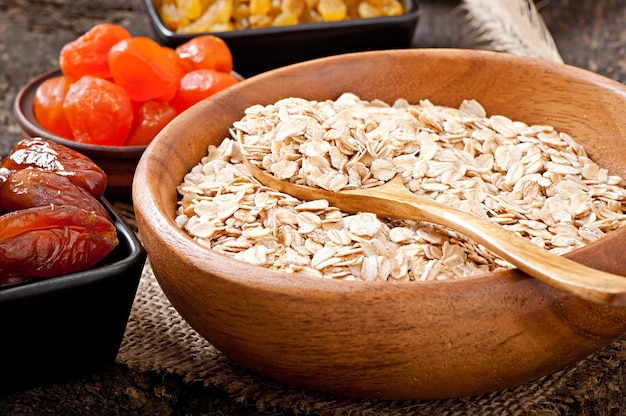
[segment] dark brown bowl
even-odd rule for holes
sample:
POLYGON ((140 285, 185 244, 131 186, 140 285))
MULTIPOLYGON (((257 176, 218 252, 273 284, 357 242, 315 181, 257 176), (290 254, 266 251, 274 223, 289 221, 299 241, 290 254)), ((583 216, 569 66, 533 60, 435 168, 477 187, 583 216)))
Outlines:
MULTIPOLYGON (((61 75, 61 70, 54 70, 34 78, 19 91, 14 104, 14 113, 19 124, 24 138, 39 137, 52 140, 71 148, 88 157, 107 173, 106 197, 112 200, 122 200, 131 201, 131 187, 136 165, 147 146, 110 146, 86 144, 67 139, 52 133, 41 126, 34 115, 34 101, 37 88, 46 80, 61 75)), ((239 80, 243 79, 239 73, 232 73, 239 80)))
MULTIPOLYGON (((404 48, 410 46, 419 18, 417 0, 402 0, 406 11, 403 15, 320 23, 307 23, 288 26, 228 31, 210 33, 223 39, 228 45, 232 52, 235 70, 245 77, 249 77, 265 71, 301 61, 342 53, 381 49, 404 48)), ((168 29, 163 22, 158 11, 159 0, 145 0, 150 22, 158 39, 166 45, 175 47, 200 34, 179 34, 168 29)))
POLYGON ((61 137, 52 133, 41 126, 35 118, 33 107, 36 91, 40 84, 46 80, 61 75, 61 70, 53 70, 33 79, 19 91, 14 104, 14 114, 25 138, 40 137, 58 142, 83 154, 91 159, 107 173, 107 180, 106 196, 111 199, 130 200, 131 185, 136 166, 146 146, 106 146, 81 143, 61 137))
MULTIPOLYGON (((332 394, 385 399, 435 399, 478 394, 521 384, 565 368, 615 340, 626 331, 626 307, 599 305, 555 289, 515 269, 444 281, 388 282, 339 281, 278 272, 234 260, 197 244, 174 223, 178 201, 177 186, 206 153, 209 145, 218 145, 229 133, 229 127, 243 116, 245 108, 255 104, 269 104, 290 96, 313 100, 336 99, 341 93, 352 92, 365 100, 380 99, 390 103, 401 97, 415 103, 422 99, 457 108, 463 99, 477 99, 489 114, 501 114, 531 124, 551 125, 577 139, 597 163, 614 174, 626 177, 626 86, 599 75, 570 66, 500 53, 441 49, 411 49, 350 54, 306 62, 255 76, 197 105, 171 122, 155 139, 139 161, 133 185, 134 206, 141 235, 158 281, 172 304, 195 329, 224 354, 255 371, 275 379, 332 394)), ((570 254, 566 256, 587 266, 625 276, 626 226, 570 254)))

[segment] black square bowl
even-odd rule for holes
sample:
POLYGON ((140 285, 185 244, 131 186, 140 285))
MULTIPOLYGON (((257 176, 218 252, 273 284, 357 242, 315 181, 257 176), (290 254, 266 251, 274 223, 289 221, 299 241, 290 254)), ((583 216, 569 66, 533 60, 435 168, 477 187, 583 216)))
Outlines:
MULTIPOLYGON (((418 0, 402 0, 406 13, 396 16, 354 19, 334 22, 306 23, 287 26, 237 30, 210 33, 223 39, 229 47, 233 56, 235 71, 246 77, 297 62, 338 54, 371 50, 406 48, 410 46, 418 21, 418 0)), ((150 21, 158 39, 162 44, 172 47, 179 45, 196 36, 207 33, 191 34, 179 34, 168 29, 159 15, 160 0, 145 0, 150 21)))
POLYGON ((117 229, 119 244, 103 261, 90 270, 0 289, 0 391, 10 391, 38 385, 66 380, 72 377, 101 369, 114 361, 119 350, 146 258, 146 253, 134 232, 114 210, 104 198, 102 202, 109 212, 117 229))

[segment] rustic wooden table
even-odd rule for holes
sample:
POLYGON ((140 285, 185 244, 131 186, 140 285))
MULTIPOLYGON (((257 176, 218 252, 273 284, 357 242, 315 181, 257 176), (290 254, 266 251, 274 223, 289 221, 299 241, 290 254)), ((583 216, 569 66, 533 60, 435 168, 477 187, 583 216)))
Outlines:
MULTIPOLYGON (((20 137, 20 131, 14 119, 12 107, 17 92, 30 78, 58 66, 58 54, 63 44, 77 37, 96 23, 107 21, 124 25, 135 35, 154 36, 148 22, 142 0, 0 0, 0 153, 6 154, 20 137)), ((63 383, 0 395, 0 415, 130 415, 134 414, 177 415, 205 414, 220 415, 263 415, 254 404, 233 400, 226 391, 185 383, 177 376, 134 371, 113 363, 102 372, 91 374, 63 383)), ((626 0, 539 0, 537 4, 554 37, 561 54, 566 63, 600 73, 626 84, 626 0)), ((457 25, 451 23, 457 1, 428 0, 421 2, 421 18, 415 37, 415 47, 469 47, 457 25)), ((567 405, 567 414, 619 414, 626 411, 626 369, 617 367, 610 373, 610 388, 599 388, 592 397, 573 398, 567 405)), ((558 414, 547 406, 545 414, 558 414)), ((282 414, 297 414, 286 409, 282 414)))

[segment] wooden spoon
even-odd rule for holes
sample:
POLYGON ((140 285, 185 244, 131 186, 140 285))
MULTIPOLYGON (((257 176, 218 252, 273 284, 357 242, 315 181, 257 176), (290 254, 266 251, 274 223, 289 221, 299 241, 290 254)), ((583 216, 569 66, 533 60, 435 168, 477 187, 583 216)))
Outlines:
POLYGON ((325 199, 332 205, 348 213, 369 212, 388 218, 420 220, 438 224, 461 233, 486 247, 529 275, 551 286, 588 300, 600 303, 624 306, 626 302, 626 278, 591 268, 540 248, 521 236, 490 221, 468 213, 454 209, 428 198, 415 195, 404 186, 400 173, 383 185, 364 189, 348 190, 335 192, 319 188, 294 184, 276 177, 250 162, 246 156, 245 147, 239 139, 243 162, 258 181, 267 186, 302 200, 312 200, 325 199))

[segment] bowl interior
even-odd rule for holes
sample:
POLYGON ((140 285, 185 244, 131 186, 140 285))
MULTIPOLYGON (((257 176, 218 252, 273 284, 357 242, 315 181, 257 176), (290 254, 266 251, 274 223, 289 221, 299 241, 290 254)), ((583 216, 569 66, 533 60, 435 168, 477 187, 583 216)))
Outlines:
POLYGON ((175 187, 183 177, 206 153, 208 144, 216 144, 229 136, 228 127, 243 116, 244 109, 255 104, 267 105, 285 97, 297 97, 313 100, 335 99, 343 92, 353 92, 364 100, 381 99, 391 103, 400 96, 414 103, 427 98, 435 104, 456 107, 465 99, 477 99, 489 114, 500 114, 531 124, 548 124, 568 133, 584 146, 592 159, 615 175, 626 177, 626 125, 620 111, 626 99, 626 87, 614 81, 567 65, 552 65, 541 61, 498 53, 446 49, 440 50, 405 50, 364 52, 324 58, 268 72, 243 81, 229 90, 198 104, 188 112, 178 117, 164 129, 143 161, 144 168, 139 175, 145 182, 156 176, 174 186, 153 196, 168 195, 167 214, 172 216, 176 198, 175 187), (165 151, 171 157, 167 176, 161 177, 163 165, 146 166, 148 162, 162 157, 165 151))

